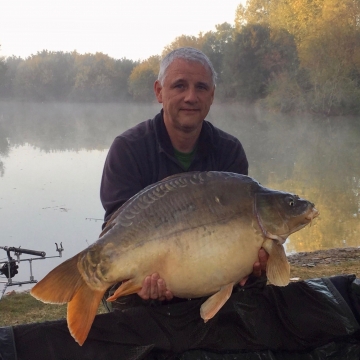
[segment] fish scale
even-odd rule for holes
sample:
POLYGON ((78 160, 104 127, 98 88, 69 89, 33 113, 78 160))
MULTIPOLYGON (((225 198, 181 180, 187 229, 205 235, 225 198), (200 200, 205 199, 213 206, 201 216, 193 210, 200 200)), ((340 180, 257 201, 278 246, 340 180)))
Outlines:
POLYGON ((112 301, 119 297, 138 292, 145 277, 154 273, 158 273, 174 296, 188 298, 210 296, 201 306, 199 314, 205 322, 212 319, 228 299, 235 284, 251 273, 261 247, 268 251, 267 273, 269 282, 283 287, 289 283, 289 265, 282 245, 290 234, 306 226, 318 213, 313 204, 292 194, 266 188, 248 176, 224 172, 192 172, 176 175, 149 186, 134 196, 115 212, 97 241, 89 247, 54 269, 32 289, 31 294, 44 302, 68 302, 68 324, 71 334, 80 345, 84 343, 96 312, 97 307, 107 289, 118 282, 122 284, 108 300, 112 301))

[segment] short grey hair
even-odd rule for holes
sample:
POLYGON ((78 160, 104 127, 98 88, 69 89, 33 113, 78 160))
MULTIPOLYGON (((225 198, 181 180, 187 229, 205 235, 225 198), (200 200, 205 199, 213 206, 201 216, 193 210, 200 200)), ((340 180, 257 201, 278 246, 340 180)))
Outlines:
POLYGON ((196 62, 200 63, 210 71, 212 80, 212 85, 216 85, 217 74, 210 60, 204 53, 197 49, 190 47, 182 47, 172 51, 165 56, 162 60, 160 64, 160 68, 158 76, 158 81, 163 85, 167 70, 171 63, 176 59, 180 59, 191 62, 196 62))

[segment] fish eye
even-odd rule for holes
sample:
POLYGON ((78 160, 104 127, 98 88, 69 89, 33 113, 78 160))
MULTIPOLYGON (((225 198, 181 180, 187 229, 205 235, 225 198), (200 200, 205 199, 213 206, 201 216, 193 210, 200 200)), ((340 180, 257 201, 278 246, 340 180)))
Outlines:
POLYGON ((294 207, 296 202, 296 197, 291 195, 287 195, 289 196, 286 196, 285 201, 290 207, 294 207))
POLYGON ((295 205, 295 198, 291 196, 290 195, 287 199, 286 198, 287 202, 290 207, 294 207, 295 205))

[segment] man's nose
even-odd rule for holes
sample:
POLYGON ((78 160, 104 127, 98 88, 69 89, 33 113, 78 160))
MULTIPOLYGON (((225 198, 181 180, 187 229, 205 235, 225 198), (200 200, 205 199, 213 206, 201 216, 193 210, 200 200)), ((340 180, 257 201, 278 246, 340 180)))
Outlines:
POLYGON ((192 103, 197 101, 197 96, 196 89, 193 87, 188 87, 188 88, 185 95, 185 102, 190 102, 192 103))

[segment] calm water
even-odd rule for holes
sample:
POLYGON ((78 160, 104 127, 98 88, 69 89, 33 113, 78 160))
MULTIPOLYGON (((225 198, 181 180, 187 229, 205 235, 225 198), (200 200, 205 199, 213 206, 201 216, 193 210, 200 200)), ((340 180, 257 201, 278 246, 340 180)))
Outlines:
MULTIPOLYGON (((89 105, 0 103, 0 221, 1 231, 0 246, 12 246, 44 251, 49 255, 56 255, 54 244, 62 242, 65 250, 62 258, 33 262, 34 277, 39 280, 51 269, 64 260, 74 255, 96 240, 101 230, 103 211, 99 198, 99 188, 103 165, 110 145, 116 135, 137 123, 153 116, 160 110, 159 105, 105 104, 95 104, 89 105)), ((267 187, 296 193, 314 202, 321 213, 321 217, 311 226, 293 235, 287 240, 287 253, 348 246, 360 246, 360 118, 316 118, 300 116, 287 117, 275 114, 266 114, 258 110, 243 108, 238 105, 214 105, 208 118, 214 124, 238 137, 243 144, 250 163, 250 175, 267 187)), ((21 263, 19 275, 13 280, 28 280, 28 263, 21 263)), ((6 253, 0 249, 0 259, 6 259, 6 253)))

